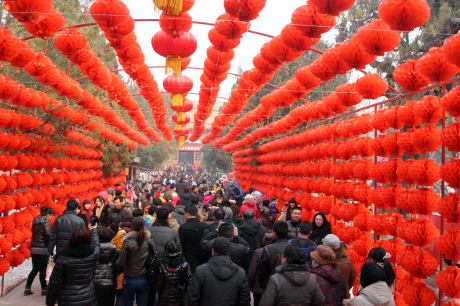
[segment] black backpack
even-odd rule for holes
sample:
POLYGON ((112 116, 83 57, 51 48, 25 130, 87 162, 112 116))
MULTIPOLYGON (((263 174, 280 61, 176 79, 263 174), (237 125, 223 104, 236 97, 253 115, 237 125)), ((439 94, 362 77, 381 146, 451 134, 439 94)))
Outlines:
POLYGON ((149 250, 146 262, 146 268, 147 270, 146 275, 147 281, 149 285, 152 285, 153 283, 154 278, 158 270, 159 262, 155 248, 154 242, 152 239, 148 239, 148 246, 149 250), (153 247, 151 243, 151 241, 153 243, 153 247))

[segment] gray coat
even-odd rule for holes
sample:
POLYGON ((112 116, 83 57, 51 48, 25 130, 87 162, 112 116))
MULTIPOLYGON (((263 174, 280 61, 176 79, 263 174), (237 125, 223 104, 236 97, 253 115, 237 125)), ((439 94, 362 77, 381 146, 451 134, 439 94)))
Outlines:
POLYGON ((285 264, 277 267, 276 269, 276 273, 270 277, 267 287, 262 296, 260 303, 260 305, 269 306, 275 306, 303 305, 307 306, 322 305, 325 299, 323 294, 316 281, 315 275, 310 273, 308 265, 291 265, 285 264))
POLYGON ((85 226, 84 220, 78 216, 77 217, 76 211, 69 211, 65 210, 63 214, 55 219, 48 248, 48 253, 52 254, 55 246, 56 248, 56 254, 68 246, 71 232, 78 226, 85 226))
POLYGON ((171 240, 175 242, 178 248, 178 251, 181 251, 181 246, 178 232, 171 228, 168 221, 157 220, 148 228, 147 228, 150 233, 150 237, 154 240, 156 248, 158 254, 157 254, 159 258, 163 257, 164 250, 164 246, 166 242, 171 240))

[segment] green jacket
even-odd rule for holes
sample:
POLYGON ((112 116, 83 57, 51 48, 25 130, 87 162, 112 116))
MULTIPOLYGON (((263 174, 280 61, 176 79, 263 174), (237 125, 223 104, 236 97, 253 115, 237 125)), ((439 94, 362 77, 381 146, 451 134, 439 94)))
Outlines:
POLYGON ((146 239, 143 246, 141 250, 139 250, 137 239, 139 232, 133 231, 125 235, 123 244, 120 255, 116 263, 116 269, 119 270, 124 266, 124 276, 129 277, 142 277, 146 275, 146 262, 148 255, 149 250, 148 245, 149 242, 156 253, 154 241, 150 237, 150 233, 148 230, 144 230, 144 232, 146 239))

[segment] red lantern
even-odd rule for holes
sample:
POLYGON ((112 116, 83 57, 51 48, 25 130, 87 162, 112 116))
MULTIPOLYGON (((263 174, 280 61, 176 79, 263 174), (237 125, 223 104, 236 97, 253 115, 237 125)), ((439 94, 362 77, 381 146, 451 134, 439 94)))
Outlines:
POLYGON ((391 51, 397 47, 399 43, 400 38, 397 32, 389 30, 388 25, 382 21, 375 19, 368 24, 363 26, 357 31, 356 36, 366 52, 372 55, 383 56, 386 52, 391 51))
POLYGON ((423 279, 435 273, 436 273, 438 264, 436 259, 426 251, 416 251, 411 254, 406 256, 404 263, 405 263, 405 268, 412 276, 423 279))
POLYGON ((91 5, 90 9, 90 13, 93 18, 98 24, 100 26, 107 28, 115 28, 120 25, 127 21, 130 16, 130 13, 128 7, 122 1, 118 0, 98 0, 91 5))
POLYGON ((447 270, 443 270, 438 273, 435 278, 435 282, 440 291, 442 291, 447 297, 454 298, 460 294, 460 281, 457 285, 456 279, 460 274, 460 269, 455 266, 448 266, 447 270))
POLYGON ((335 17, 319 13, 319 11, 314 5, 306 4, 308 5, 301 6, 294 11, 291 17, 291 21, 304 36, 312 38, 321 38, 321 34, 328 32, 335 24, 335 17))
POLYGON ((53 5, 51 0, 38 1, 18 0, 9 0, 4 2, 4 8, 15 18, 20 22, 32 21, 38 22, 46 17, 53 10, 53 5))
POLYGON ((216 49, 222 52, 227 52, 232 49, 236 48, 240 43, 240 39, 239 38, 235 39, 229 39, 223 35, 219 34, 215 28, 214 28, 209 31, 208 36, 209 39, 211 43, 215 48, 216 49))
POLYGON ((366 99, 375 99, 381 96, 385 93, 387 89, 387 85, 385 81, 377 74, 366 74, 366 75, 358 79, 355 85, 356 91, 360 94, 366 99))
POLYGON ((319 58, 312 62, 310 66, 310 70, 313 75, 323 81, 328 81, 332 79, 336 74, 331 71, 324 63, 321 56, 319 58))
POLYGON ((267 0, 224 0, 224 7, 226 12, 236 18, 242 21, 248 21, 253 20, 257 18, 259 13, 265 6, 267 0))
POLYGON ((437 129, 435 125, 426 125, 421 128, 415 130, 412 134, 412 142, 415 148, 423 153, 430 152, 435 152, 441 145, 441 141, 439 140, 441 130, 437 129))
POLYGON ((172 104, 174 106, 182 106, 183 101, 183 97, 182 93, 187 93, 191 90, 193 86, 193 82, 189 77, 182 75, 171 75, 165 78, 163 82, 163 86, 167 92, 173 93, 172 104))
POLYGON ((391 30, 409 32, 422 25, 430 18, 430 8, 426 1, 422 0, 385 0, 380 3, 378 10, 379 17, 388 24, 391 30))
POLYGON ((460 122, 453 122, 453 123, 446 127, 441 130, 440 138, 443 145, 447 147, 449 151, 454 152, 460 152, 460 122))
POLYGON ((393 72, 393 76, 396 82, 403 87, 403 89, 410 92, 415 91, 421 88, 430 84, 430 80, 417 70, 417 66, 418 60, 412 60, 408 59, 402 64, 397 67, 393 72))
POLYGON ((408 126, 412 127, 415 126, 419 126, 421 123, 421 119, 416 115, 414 111, 414 107, 417 102, 415 101, 407 101, 406 104, 400 106, 398 109, 397 115, 400 120, 408 126))
POLYGON ((411 306, 429 306, 433 304, 436 300, 436 294, 431 289, 427 287, 426 283, 422 282, 421 283, 413 284, 408 286, 404 289, 402 294, 404 302, 411 306))
POLYGON ((167 59, 166 64, 166 71, 171 68, 176 74, 181 72, 181 58, 191 56, 196 50, 197 46, 197 42, 195 36, 189 32, 183 33, 182 35, 175 37, 169 35, 163 31, 158 31, 152 38, 151 43, 153 48, 155 52, 167 59))
POLYGON ((338 56, 352 67, 358 69, 364 69, 366 65, 372 63, 376 59, 377 55, 371 55, 366 52, 361 44, 357 38, 355 34, 351 38, 345 41, 339 45, 338 56))
POLYGON ((460 67, 460 60, 458 56, 458 51, 460 47, 460 36, 457 32, 457 34, 450 37, 444 42, 443 49, 443 55, 446 60, 452 64, 457 65, 455 66, 460 67))
POLYGON ((439 235, 437 228, 432 224, 430 220, 426 219, 421 219, 423 220, 418 220, 411 225, 406 229, 406 235, 409 240, 416 246, 420 247, 424 247, 430 245, 439 235))
POLYGON ((340 12, 345 11, 352 7, 355 2, 355 0, 329 0, 325 1, 317 0, 309 0, 309 2, 317 8, 319 13, 325 14, 333 16, 339 16, 340 12))
POLYGON ((408 204, 413 208, 414 212, 419 214, 426 215, 430 215, 436 210, 437 204, 440 200, 440 196, 431 189, 429 188, 419 188, 410 194, 408 200, 408 204))
POLYGON ((460 116, 460 85, 456 86, 445 95, 442 97, 441 101, 441 105, 451 116, 456 117, 460 116))
POLYGON ((460 246, 455 242, 460 240, 460 231, 456 230, 447 230, 447 233, 444 234, 440 236, 439 237, 436 241, 436 248, 443 254, 446 259, 453 260, 460 260, 460 248, 457 247, 457 245, 460 246))
POLYGON ((341 45, 337 44, 335 46, 326 50, 322 56, 322 60, 324 64, 332 73, 337 74, 347 74, 345 73, 353 68, 348 64, 348 63, 344 61, 338 56, 338 51, 340 46, 341 45))
POLYGON ((313 75, 311 71, 310 66, 306 66, 296 71, 295 76, 297 80, 303 86, 308 89, 311 89, 318 86, 322 83, 322 80, 314 75, 313 75))
POLYGON ((275 57, 281 62, 291 62, 299 57, 303 54, 303 51, 297 52, 295 52, 290 48, 284 44, 282 40, 280 35, 277 36, 275 36, 270 42, 270 46, 269 44, 271 54, 275 57))
POLYGON ((427 95, 422 99, 415 104, 413 109, 416 116, 420 118, 422 122, 427 123, 435 123, 442 118, 442 111, 439 98, 431 95, 427 95))
POLYGON ((318 42, 318 38, 314 39, 307 37, 303 36, 301 32, 292 24, 288 24, 282 30, 280 35, 283 43, 288 47, 292 49, 292 51, 297 52, 309 50, 312 46, 318 42))
POLYGON ((251 22, 242 22, 237 17, 233 17, 229 14, 221 14, 217 19, 215 24, 215 28, 220 34, 225 36, 229 39, 242 38, 244 33, 248 31, 251 25, 251 22))
POLYGON ((169 16, 163 13, 160 17, 159 22, 161 29, 169 34, 174 37, 180 36, 191 29, 193 24, 191 16, 185 12, 175 16, 169 16))
POLYGON ((53 8, 50 14, 45 18, 37 22, 32 21, 28 21, 23 24, 25 29, 30 33, 42 39, 47 40, 51 37, 65 25, 65 18, 60 12, 53 8))
POLYGON ((417 67, 420 72, 424 75, 429 78, 431 82, 435 82, 448 81, 450 77, 458 73, 460 69, 454 65, 450 63, 443 57, 442 48, 440 47, 431 47, 429 51, 422 56, 418 61, 417 67))
MULTIPOLYGON (((440 179, 439 172, 440 166, 431 159, 423 159, 416 161, 412 161, 409 167, 407 172, 413 182, 417 184, 427 186, 431 186, 440 179)), ((406 184, 408 183, 406 180, 406 184)))

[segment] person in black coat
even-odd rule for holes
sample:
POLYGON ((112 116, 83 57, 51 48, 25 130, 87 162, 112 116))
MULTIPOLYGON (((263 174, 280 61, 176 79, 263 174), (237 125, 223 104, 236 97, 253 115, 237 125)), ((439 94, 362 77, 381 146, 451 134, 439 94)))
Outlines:
POLYGON ((154 280, 155 287, 158 288, 158 302, 157 306, 185 306, 187 290, 191 283, 192 279, 192 272, 189 264, 186 262, 175 241, 171 240, 165 243, 163 254, 159 254, 161 256, 159 267, 154 280))
POLYGON ((231 259, 236 265, 241 266, 242 262, 249 256, 250 252, 250 248, 247 242, 242 238, 238 234, 238 228, 232 224, 226 223, 221 223, 216 231, 211 232, 203 238, 200 244, 202 251, 206 254, 207 258, 212 258, 212 245, 213 241, 219 237, 225 238, 231 243, 231 247, 229 255, 231 259))
POLYGON ((47 248, 50 238, 52 227, 49 221, 54 215, 54 211, 51 207, 41 206, 40 213, 35 219, 32 225, 32 237, 30 247, 32 262, 32 270, 27 279, 24 295, 30 295, 34 293, 31 290, 31 286, 36 275, 39 271, 39 277, 42 291, 41 292, 42 295, 46 295, 47 286, 46 285, 46 270, 49 256, 47 248))
POLYGON ((183 252, 183 255, 194 273, 196 267, 204 263, 205 263, 206 259, 203 253, 200 249, 199 244, 203 237, 203 233, 207 226, 205 223, 201 223, 199 219, 197 218, 198 210, 194 205, 190 205, 185 207, 185 211, 184 215, 187 221, 179 229, 179 236, 183 252))
POLYGON ((97 230, 100 240, 100 255, 95 268, 93 276, 93 281, 96 293, 97 301, 98 306, 112 306, 115 304, 115 300, 117 284, 117 272, 115 268, 115 263, 119 256, 120 252, 115 245, 110 242, 116 234, 110 229, 105 227, 97 228, 97 230))
POLYGON ((193 306, 236 305, 250 305, 251 300, 249 287, 246 275, 243 269, 234 264, 228 255, 230 253, 231 245, 230 241, 225 238, 221 237, 214 240, 212 244, 212 252, 213 256, 207 263, 200 266, 196 269, 192 282, 187 293, 187 301, 188 305, 193 306))
POLYGON ((331 225, 324 214, 325 213, 319 212, 314 216, 312 224, 313 226, 312 235, 311 233, 310 239, 318 245, 322 245, 322 239, 328 235, 328 234, 332 234, 331 227, 331 225))
POLYGON ((255 216, 254 211, 250 210, 246 210, 243 214, 243 218, 244 220, 243 224, 239 227, 239 231, 240 235, 248 244, 250 248, 250 253, 248 257, 243 261, 242 265, 243 269, 247 272, 252 259, 253 252, 257 249, 261 248, 263 245, 263 238, 267 232, 268 232, 266 228, 256 221, 254 220, 255 216))
POLYGON ((214 214, 213 218, 214 222, 213 223, 208 225, 206 230, 205 230, 203 235, 204 237, 208 235, 210 233, 217 230, 219 223, 225 219, 225 213, 223 209, 219 208, 218 208, 214 210, 213 214, 214 214))
POLYGON ((77 216, 76 211, 79 203, 75 200, 69 200, 67 203, 67 208, 62 215, 58 216, 55 220, 53 226, 49 244, 48 247, 48 253, 52 255, 56 246, 56 254, 61 251, 67 247, 69 243, 69 239, 72 232, 76 227, 81 226, 85 226, 85 223, 83 219, 77 216))
POLYGON ((85 226, 78 226, 70 233, 69 243, 67 247, 56 254, 56 258, 55 265, 49 280, 46 297, 46 305, 51 306, 57 303, 61 306, 98 306, 93 280, 93 273, 99 258, 100 247, 98 233, 94 227, 90 232, 85 226))
POLYGON ((181 178, 179 182, 180 183, 177 183, 176 187, 176 191, 179 196, 186 192, 187 187, 187 183, 184 180, 184 178, 181 178))

